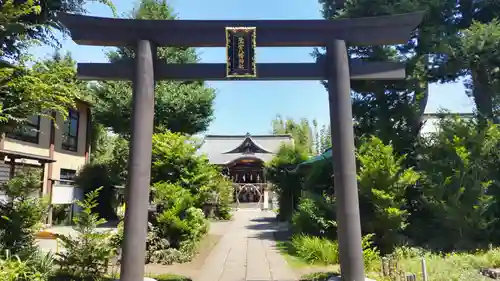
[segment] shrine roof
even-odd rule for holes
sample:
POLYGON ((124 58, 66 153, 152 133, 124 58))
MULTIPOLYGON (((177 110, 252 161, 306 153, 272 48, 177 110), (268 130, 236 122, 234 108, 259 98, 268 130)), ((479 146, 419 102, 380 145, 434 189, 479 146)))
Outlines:
POLYGON ((253 135, 248 134, 244 135, 206 135, 202 145, 198 151, 198 153, 206 155, 212 164, 227 164, 239 158, 248 157, 254 157, 266 162, 270 161, 278 151, 280 147, 283 143, 292 144, 293 142, 291 135, 253 135), (242 150, 246 148, 246 152, 242 150))

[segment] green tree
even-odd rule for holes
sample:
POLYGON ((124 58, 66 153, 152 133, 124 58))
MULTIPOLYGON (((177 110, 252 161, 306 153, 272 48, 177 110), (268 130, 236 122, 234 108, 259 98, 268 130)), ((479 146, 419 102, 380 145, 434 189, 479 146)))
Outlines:
POLYGON ((32 195, 38 193, 41 188, 40 173, 34 170, 26 168, 18 175, 0 186, 0 190, 7 196, 7 200, 0 200, 0 257, 8 250, 12 255, 17 255, 22 258, 27 258, 34 254, 37 250, 37 246, 35 240, 35 234, 41 229, 46 212, 45 212, 47 205, 44 199, 32 195))
POLYGON ((391 253, 395 246, 402 242, 402 234, 407 225, 407 221, 408 213, 406 209, 406 189, 416 183, 420 176, 413 168, 405 169, 403 162, 405 155, 399 156, 395 154, 391 145, 384 145, 379 138, 373 136, 362 140, 363 142, 356 154, 359 165, 357 176, 360 193, 360 209, 362 221, 362 229, 364 234, 375 234, 374 241, 380 249, 382 253, 391 253))
MULTIPOLYGON (((477 109, 483 118, 492 120, 492 94, 492 87, 495 77, 494 57, 497 55, 496 38, 498 31, 498 24, 494 22, 500 15, 500 3, 496 1, 466 1, 444 0, 421 1, 415 0, 380 0, 374 1, 366 0, 350 1, 339 11, 335 11, 335 0, 318 0, 323 6, 323 16, 328 19, 335 18, 372 16, 387 15, 421 10, 426 12, 424 20, 407 44, 389 48, 383 46, 353 47, 349 48, 353 56, 371 59, 382 49, 397 51, 397 60, 407 63, 407 80, 397 83, 398 87, 392 87, 389 93, 410 95, 413 114, 409 124, 413 126, 413 133, 418 132, 428 99, 428 83, 454 81, 458 78, 468 74, 472 77, 466 83, 475 100, 477 109)), ((381 88, 379 83, 370 83, 374 86, 371 92, 381 88)), ((352 87, 356 88, 357 81, 352 87)), ((362 82, 365 86, 368 82, 362 82)))
MULTIPOLYGON (((213 215, 219 219, 229 219, 231 208, 233 187, 231 182, 223 176, 218 168, 210 164, 205 156, 196 154, 199 144, 198 140, 188 136, 167 131, 153 135, 151 181, 153 202, 157 205, 156 213, 150 217, 149 232, 147 243, 147 262, 169 264, 175 262, 183 262, 191 260, 196 246, 207 230, 207 222, 204 217, 211 214, 205 212, 207 205, 216 206, 213 215)), ((119 149, 120 159, 127 159, 128 150, 119 149)), ((120 232, 115 242, 119 245, 123 238, 120 232)))
POLYGON ((318 138, 319 146, 319 150, 318 152, 322 153, 332 146, 331 137, 331 127, 328 123, 328 125, 323 125, 320 130, 318 138))
POLYGON ((97 205, 91 210, 95 213, 99 215, 99 217, 110 221, 116 221, 118 217, 117 216, 115 210, 117 206, 116 188, 114 186, 118 184, 116 181, 116 176, 112 174, 109 166, 104 163, 88 163, 79 172, 75 180, 76 186, 82 189, 85 195, 89 194, 95 190, 99 190, 96 198, 95 198, 97 205))
POLYGON ((450 250, 458 248, 471 248, 492 241, 489 230, 497 230, 497 222, 492 222, 491 218, 495 204, 484 192, 497 197, 497 157, 491 152, 484 152, 495 142, 493 136, 483 136, 492 132, 488 121, 498 122, 495 118, 498 111, 498 57, 500 1, 467 1, 439 0, 425 1, 405 0, 349 1, 339 12, 334 9, 334 0, 321 0, 325 19, 386 15, 421 10, 426 12, 424 19, 407 44, 391 47, 381 46, 349 47, 350 56, 369 59, 401 61, 407 64, 407 80, 396 83, 353 82, 353 112, 356 117, 356 135, 373 134, 378 136, 387 144, 389 140, 397 153, 407 153, 406 165, 418 165, 424 175, 416 188, 408 188, 406 198, 408 202, 407 208, 412 211, 409 221, 411 226, 407 232, 416 242, 442 250, 450 250), (469 96, 474 98, 480 123, 474 124, 458 124, 448 121, 444 122, 440 134, 431 137, 432 143, 423 142, 423 148, 419 148, 417 134, 422 122, 422 116, 428 101, 428 83, 437 82, 446 83, 465 76, 469 96), (479 235, 474 230, 482 231, 483 235, 479 235))
POLYGON ((272 122, 272 134, 290 134, 294 141, 295 145, 304 147, 305 150, 311 155, 315 154, 315 150, 314 129, 310 123, 307 119, 303 118, 298 122, 290 118, 284 120, 279 114, 272 122))
POLYGON ((267 177, 273 184, 274 191, 277 193, 279 202, 279 209, 278 218, 283 221, 290 220, 294 211, 297 207, 301 194, 302 186, 301 188, 300 176, 296 173, 289 173, 290 168, 304 161, 308 158, 308 151, 303 146, 297 145, 287 145, 283 144, 273 159, 268 163, 266 163, 266 167, 267 177))
MULTIPOLYGON (((373 240, 383 253, 390 253, 394 246, 401 242, 407 223, 408 214, 406 200, 406 189, 414 185, 419 178, 419 173, 412 168, 406 168, 403 163, 405 156, 401 156, 393 150, 392 145, 386 145, 376 136, 360 138, 360 146, 356 153, 357 162, 359 167, 357 173, 363 234, 367 235, 374 234, 373 240)), ((292 224, 295 231, 311 235, 326 237, 331 239, 336 237, 336 218, 334 182, 332 178, 333 174, 332 159, 328 158, 314 162, 303 175, 302 188, 303 192, 298 205, 294 213, 292 224)))
POLYGON ((231 182, 221 175, 221 171, 216 167, 210 164, 205 156, 201 155, 197 155, 196 151, 199 146, 198 140, 177 133, 167 132, 160 134, 155 134, 153 138, 153 150, 152 183, 165 182, 179 186, 189 191, 194 197, 196 207, 202 208, 207 204, 214 204, 217 206, 216 215, 221 218, 226 219, 230 216, 229 204, 232 203, 232 192, 233 190, 231 182))
MULTIPOLYGON (((92 119, 91 136, 91 154, 90 161, 93 163, 105 163, 111 160, 112 155, 111 154, 115 146, 118 137, 111 135, 107 129, 103 125, 96 122, 92 119)), ((94 119, 93 116, 92 114, 91 118, 94 119)))
POLYGON ((56 13, 61 12, 81 13, 86 12, 83 5, 90 2, 100 2, 110 7, 114 11, 114 6, 110 0, 92 0, 88 1, 82 0, 47 0, 43 1, 33 0, 20 1, 12 0, 7 0, 1 2, 0 9, 0 59, 1 65, 5 66, 7 62, 17 61, 29 46, 37 42, 53 45, 59 44, 54 35, 54 31, 64 31, 64 27, 59 23, 55 17, 56 13))
POLYGON ((292 219, 292 228, 295 233, 327 238, 332 240, 337 237, 337 231, 336 212, 335 197, 334 197, 325 193, 310 192, 312 191, 307 190, 300 199, 297 209, 294 213, 292 219))
POLYGON ((409 234, 418 242, 440 251, 471 250, 481 247, 486 247, 488 243, 497 242, 498 224, 498 213, 497 208, 499 195, 498 182, 498 150, 500 146, 500 131, 497 125, 490 124, 485 129, 479 130, 483 125, 476 120, 461 120, 457 117, 447 118, 443 117, 439 122, 437 132, 429 136, 422 148, 420 166, 423 176, 418 186, 421 195, 417 211, 413 211, 409 234))
POLYGON ((75 100, 80 97, 80 91, 82 84, 76 80, 76 64, 69 54, 63 56, 57 53, 52 58, 43 60, 37 62, 30 68, 20 65, 16 68, 0 68, 0 99, 1 103, 0 110, 0 133, 4 133, 27 121, 27 117, 39 115, 52 119, 51 112, 55 112, 62 116, 67 116, 68 109, 75 107, 75 100))
POLYGON ((469 28, 465 30, 461 39, 461 47, 458 52, 463 59, 464 67, 469 70, 470 77, 466 83, 468 90, 468 94, 474 98, 479 117, 484 121, 488 120, 498 122, 495 118, 500 111, 500 55, 499 51, 500 45, 500 23, 499 19, 495 19, 488 23, 474 22, 469 28))
POLYGON ((314 148, 313 149, 315 154, 318 155, 322 153, 320 143, 320 132, 318 127, 318 123, 316 119, 315 118, 312 122, 313 126, 313 135, 314 145, 313 143, 314 148))
POLYGON ((194 206, 196 200, 189 190, 179 185, 166 182, 159 182, 153 186, 155 202, 160 210, 152 224, 157 231, 157 235, 167 240, 169 249, 161 249, 166 251, 166 256, 168 256, 168 252, 179 251, 182 257, 178 260, 174 260, 174 262, 181 262, 191 260, 198 243, 208 230, 208 223, 201 209, 194 206))
MULTIPOLYGON (((414 39, 418 38, 418 44, 411 41, 406 45, 398 48, 383 46, 349 46, 348 51, 351 57, 362 58, 369 61, 400 61, 408 64, 407 74, 410 78, 406 81, 395 82, 391 81, 353 81, 352 85, 353 91, 353 113, 356 123, 355 129, 358 136, 365 134, 376 135, 386 142, 392 139, 401 139, 393 130, 399 123, 400 128, 411 128, 414 140, 420 127, 420 117, 424 112, 428 96, 427 85, 427 77, 420 75, 425 66, 426 51, 421 49, 423 39, 419 31, 414 39), (410 57, 410 53, 415 54, 410 57)), ((415 11, 426 5, 414 0, 389 0, 367 1, 363 0, 347 2, 342 10, 335 10, 335 0, 318 0, 323 7, 323 15, 325 19, 334 19, 364 17, 377 16, 415 11)), ((322 56, 322 52, 317 52, 316 56, 322 56)))
POLYGON ((83 209, 73 219, 75 226, 73 227, 77 234, 76 236, 66 235, 57 235, 65 251, 57 253, 57 263, 61 268, 59 272, 69 277, 82 278, 87 278, 90 280, 99 280, 107 273, 109 260, 114 256, 115 250, 112 246, 111 240, 112 234, 108 232, 99 231, 96 229, 107 221, 104 219, 100 219, 98 215, 91 211, 98 206, 97 199, 100 188, 86 194, 84 200, 75 202, 83 209))
MULTIPOLYGON (((174 132, 193 134, 205 131, 212 120, 213 110, 213 101, 215 97, 215 90, 208 87, 201 81, 188 82, 170 81, 161 81, 156 84, 155 93, 155 132, 161 132, 166 128, 174 132)), ((95 101, 94 110, 96 121, 120 135, 126 137, 130 136, 130 122, 132 106, 132 92, 131 83, 125 82, 104 81, 92 86, 92 94, 95 101)), ((132 11, 130 18, 139 19, 177 19, 165 0, 142 0, 137 8, 132 11)), ((194 63, 198 61, 194 48, 187 48, 161 47, 158 51, 158 58, 169 63, 194 63)), ((129 48, 120 48, 115 51, 108 53, 108 59, 112 62, 130 58, 134 56, 133 50, 129 48)))

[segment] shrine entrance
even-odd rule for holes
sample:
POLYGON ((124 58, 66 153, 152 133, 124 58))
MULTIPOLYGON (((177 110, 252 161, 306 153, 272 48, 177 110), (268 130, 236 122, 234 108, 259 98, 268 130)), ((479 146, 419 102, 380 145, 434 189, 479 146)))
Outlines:
POLYGON ((234 188, 233 194, 234 200, 237 204, 244 203, 260 203, 266 198, 263 198, 264 192, 266 186, 264 170, 264 163, 261 159, 254 157, 245 157, 232 161, 228 166, 227 164, 228 177, 232 180, 234 188))
POLYGON ((239 203, 261 203, 262 199, 263 191, 263 187, 259 186, 255 184, 238 184, 234 191, 235 195, 235 200, 239 203))
POLYGON ((392 80, 405 78, 405 64, 398 63, 365 61, 361 58, 353 59, 348 57, 347 46, 406 44, 424 16, 423 12, 365 18, 350 18, 335 20, 251 20, 239 21, 187 20, 140 20, 103 18, 59 13, 58 19, 70 32, 73 40, 78 44, 100 46, 126 46, 136 48, 133 61, 121 61, 110 63, 78 63, 78 74, 80 78, 90 80, 133 80, 132 126, 127 186, 126 191, 128 200, 125 215, 123 251, 120 276, 122 281, 132 281, 143 280, 147 232, 146 228, 149 203, 149 193, 154 115, 154 89, 156 80, 204 81, 209 80, 311 80, 326 81, 330 111, 334 182, 336 199, 340 266, 343 281, 365 280, 358 198, 350 80, 392 80), (212 63, 172 64, 156 59, 157 48, 162 46, 177 47, 226 47, 225 63, 212 63), (326 54, 314 63, 256 63, 256 47, 326 47, 326 54))

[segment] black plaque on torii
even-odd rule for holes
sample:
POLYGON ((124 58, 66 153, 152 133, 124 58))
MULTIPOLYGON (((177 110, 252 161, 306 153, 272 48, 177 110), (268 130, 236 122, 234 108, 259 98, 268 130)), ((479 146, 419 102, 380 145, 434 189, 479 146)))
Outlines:
POLYGON ((226 78, 253 78, 257 77, 256 58, 256 27, 226 27, 225 31, 226 33, 226 54, 227 58, 226 67, 226 78))

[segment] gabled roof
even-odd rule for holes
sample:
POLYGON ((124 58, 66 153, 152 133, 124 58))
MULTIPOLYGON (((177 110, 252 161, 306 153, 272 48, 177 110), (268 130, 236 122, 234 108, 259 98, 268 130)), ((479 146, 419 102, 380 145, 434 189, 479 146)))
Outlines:
POLYGON ((206 135, 203 143, 198 152, 201 154, 206 154, 210 162, 214 164, 227 164, 237 159, 245 157, 255 157, 265 162, 270 161, 283 143, 293 144, 293 138, 289 135, 251 135, 247 133, 246 135, 206 135))
POLYGON ((257 153, 267 153, 267 154, 272 153, 274 153, 263 148, 253 140, 249 133, 247 134, 244 139, 239 146, 227 152, 225 152, 225 154, 236 153, 248 154, 257 153))

